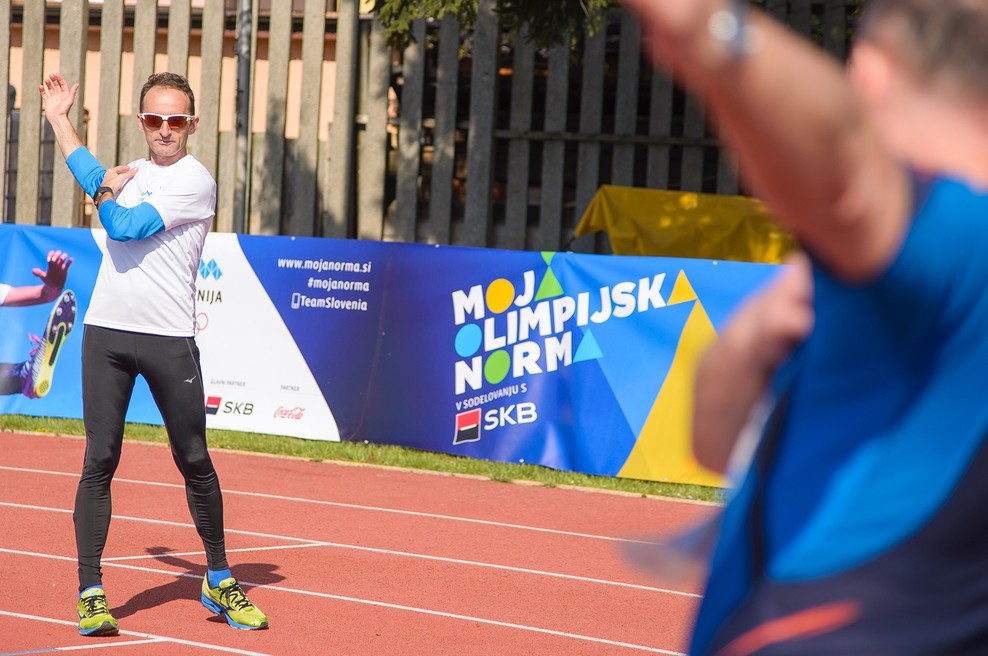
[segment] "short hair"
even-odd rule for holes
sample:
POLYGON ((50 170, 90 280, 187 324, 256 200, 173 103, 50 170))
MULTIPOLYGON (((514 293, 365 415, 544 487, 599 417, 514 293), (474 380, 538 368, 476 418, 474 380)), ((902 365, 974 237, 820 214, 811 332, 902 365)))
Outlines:
POLYGON ((858 39, 871 41, 892 49, 899 60, 905 64, 920 83, 926 84, 944 81, 958 85, 964 91, 988 100, 988 0, 869 0, 862 13, 858 27, 858 39))
POLYGON ((175 89, 185 93, 189 100, 190 106, 190 114, 195 116, 195 99, 194 94, 186 78, 178 74, 167 72, 163 72, 150 75, 141 90, 139 101, 139 108, 143 113, 144 107, 144 99, 149 90, 155 87, 161 87, 175 89))

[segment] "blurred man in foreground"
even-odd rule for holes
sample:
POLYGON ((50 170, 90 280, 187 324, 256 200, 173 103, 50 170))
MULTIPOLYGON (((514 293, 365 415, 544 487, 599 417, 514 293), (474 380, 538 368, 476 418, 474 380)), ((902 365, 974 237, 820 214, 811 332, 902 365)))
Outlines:
POLYGON ((624 0, 641 18, 655 60, 706 102, 726 143, 738 153, 743 174, 800 240, 808 253, 737 314, 702 361, 698 375, 694 429, 695 453, 704 465, 724 471, 740 430, 759 399, 768 392, 776 403, 749 468, 726 509, 691 647, 692 654, 754 654, 974 654, 988 651, 988 450, 988 412, 983 381, 988 362, 988 106, 988 3, 984 0, 873 0, 866 6, 849 75, 827 55, 744 3, 727 0, 624 0))

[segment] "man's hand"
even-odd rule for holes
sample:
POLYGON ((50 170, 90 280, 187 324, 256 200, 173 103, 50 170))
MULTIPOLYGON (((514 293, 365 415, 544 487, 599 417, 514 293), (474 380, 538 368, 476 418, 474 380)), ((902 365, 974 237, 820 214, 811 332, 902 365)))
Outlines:
POLYGON ((102 182, 102 186, 110 187, 113 191, 114 197, 118 196, 121 190, 126 183, 137 174, 137 168, 132 168, 126 165, 120 165, 107 170, 102 182))
POLYGON ((43 288, 41 292, 41 298, 42 302, 48 302, 58 297, 65 285, 68 269, 73 260, 68 254, 60 251, 49 251, 47 258, 47 268, 44 272, 39 268, 32 269, 32 273, 43 281, 43 288))
POLYGON ((66 158, 77 148, 83 144, 68 116, 69 111, 73 105, 79 88, 79 83, 70 87, 61 73, 51 73, 39 86, 39 91, 43 101, 45 115, 52 127, 56 141, 62 154, 66 158))
POLYGON ((716 70, 725 62, 727 54, 722 44, 717 44, 710 39, 710 22, 713 15, 729 6, 731 0, 624 0, 623 4, 639 16, 646 37, 645 46, 652 56, 654 62, 667 70, 678 69, 680 74, 687 74, 691 69, 716 70))
POLYGON ((788 266, 766 288, 744 303, 729 321, 722 334, 701 359, 696 374, 693 424, 693 451, 698 461, 712 471, 726 472, 736 441, 777 368, 809 334, 814 324, 812 277, 810 264, 806 255, 798 254, 787 259, 788 266))
POLYGON ((61 73, 52 73, 38 86, 43 101, 45 115, 53 125, 57 118, 66 116, 74 103, 79 86, 78 82, 70 87, 61 73))

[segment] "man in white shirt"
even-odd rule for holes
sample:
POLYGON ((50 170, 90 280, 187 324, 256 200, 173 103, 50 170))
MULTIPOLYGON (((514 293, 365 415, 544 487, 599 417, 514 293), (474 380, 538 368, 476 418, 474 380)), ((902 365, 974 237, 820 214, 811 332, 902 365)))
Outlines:
POLYGON ((249 601, 230 571, 225 552, 222 498, 217 476, 208 454, 205 433, 205 407, 198 348, 194 339, 196 278, 201 251, 215 212, 216 184, 207 170, 187 152, 187 140, 197 127, 194 95, 185 78, 168 72, 151 75, 141 91, 138 124, 147 141, 150 157, 105 170, 84 146, 68 118, 79 84, 70 87, 60 73, 49 75, 39 89, 58 144, 75 179, 93 200, 105 232, 96 234, 103 258, 86 318, 83 345, 83 409, 87 435, 86 456, 77 494, 74 517, 79 561, 80 595, 78 610, 81 635, 111 635, 119 632, 103 591, 100 561, 111 516, 110 483, 120 457, 125 417, 137 374, 145 378, 164 420, 175 461, 185 480, 189 507, 206 552, 208 569, 202 584, 201 603, 239 629, 267 629, 267 617, 249 601))

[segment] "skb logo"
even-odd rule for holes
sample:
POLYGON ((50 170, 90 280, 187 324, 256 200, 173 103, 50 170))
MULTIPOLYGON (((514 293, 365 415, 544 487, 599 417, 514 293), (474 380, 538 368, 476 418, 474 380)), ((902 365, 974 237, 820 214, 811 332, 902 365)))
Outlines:
POLYGON ((206 400, 206 414, 213 415, 219 414, 248 416, 253 414, 254 406, 253 402, 243 402, 229 401, 223 402, 222 397, 209 396, 206 400))
POLYGON ((483 426, 485 430, 490 430, 507 426, 534 423, 538 418, 538 413, 536 404, 531 402, 525 402, 487 410, 484 414, 484 422, 483 426))

